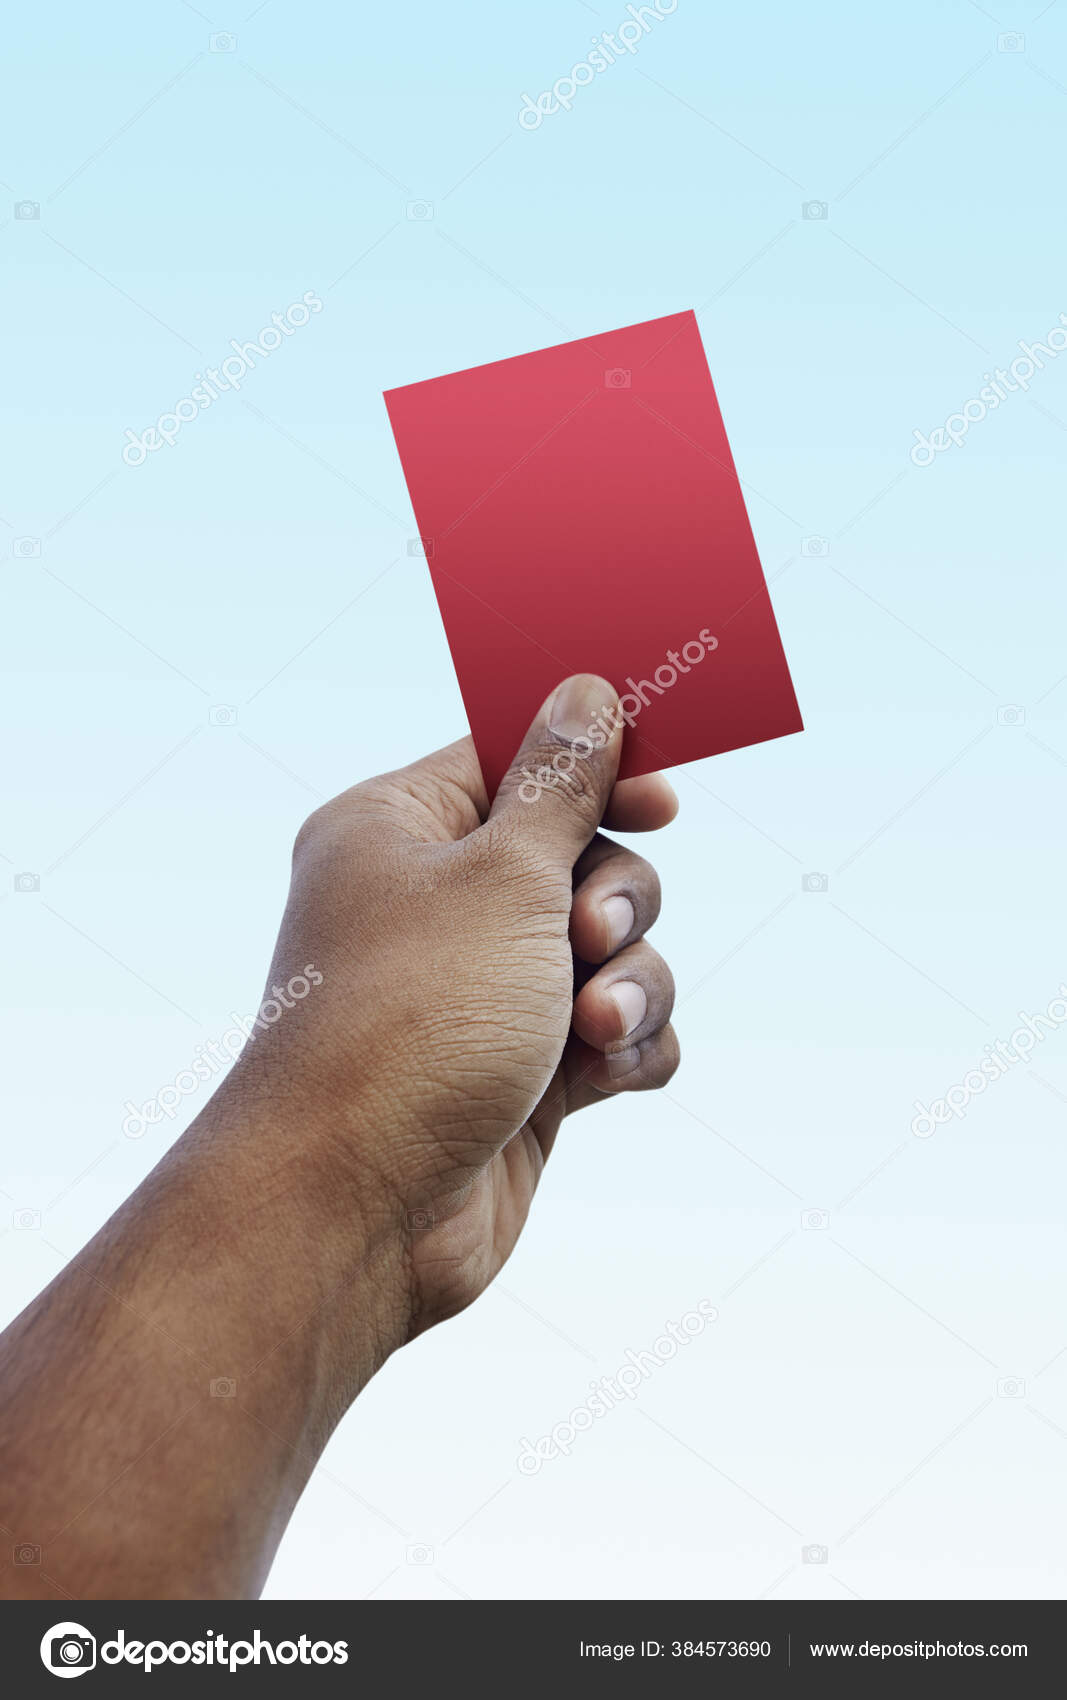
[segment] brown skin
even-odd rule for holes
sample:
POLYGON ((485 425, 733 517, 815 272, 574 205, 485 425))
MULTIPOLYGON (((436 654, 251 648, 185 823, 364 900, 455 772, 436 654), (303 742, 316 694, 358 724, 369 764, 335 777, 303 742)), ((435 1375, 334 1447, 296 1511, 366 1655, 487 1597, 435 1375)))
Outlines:
POLYGON ((605 681, 584 675, 561 686, 541 709, 490 810, 470 739, 354 788, 316 812, 298 834, 290 893, 268 983, 280 987, 313 963, 323 982, 250 1043, 210 1103, 121 1209, 0 1339, 0 1596, 11 1598, 229 1598, 259 1593, 290 1514, 337 1420, 388 1355, 416 1334, 466 1308, 486 1287, 512 1252, 563 1116, 621 1092, 663 1086, 677 1065, 670 970, 643 938, 660 909, 655 870, 596 829, 651 830, 672 820, 677 802, 662 778, 616 781, 620 727, 534 800, 523 801, 523 773, 548 768, 616 697, 605 681), (40 1562, 14 1562, 21 1546, 41 1547, 40 1562))

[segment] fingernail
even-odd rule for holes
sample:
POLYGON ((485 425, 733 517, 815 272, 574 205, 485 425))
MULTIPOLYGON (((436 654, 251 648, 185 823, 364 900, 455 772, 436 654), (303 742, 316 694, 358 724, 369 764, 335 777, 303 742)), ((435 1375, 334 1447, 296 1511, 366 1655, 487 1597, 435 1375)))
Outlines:
POLYGON ((553 735, 562 741, 572 744, 581 739, 592 740, 598 735, 598 720, 603 719, 603 707, 617 699, 611 686, 595 675, 581 674, 567 679, 559 687, 552 701, 549 712, 549 728, 553 735))
POLYGON ((636 1068, 640 1060, 640 1053, 637 1046, 607 1054, 608 1073, 611 1078, 617 1078, 627 1075, 636 1068))
POLYGON ((628 1035, 637 1029, 644 1018, 647 1010, 647 997, 644 989, 639 983, 631 981, 619 981, 610 986, 610 994, 618 1007, 624 1021, 623 1034, 628 1035))
POLYGON ((608 940, 608 951, 615 951, 631 932, 635 922, 635 912, 632 904, 626 896, 616 895, 605 900, 601 906, 608 940))

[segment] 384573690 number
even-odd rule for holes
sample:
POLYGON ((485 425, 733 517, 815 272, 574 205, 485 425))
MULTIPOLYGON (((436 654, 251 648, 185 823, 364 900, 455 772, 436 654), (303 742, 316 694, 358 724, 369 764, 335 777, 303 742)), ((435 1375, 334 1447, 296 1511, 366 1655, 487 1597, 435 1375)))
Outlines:
POLYGON ((770 1657, 772 1644, 767 1640, 728 1640, 680 1641, 676 1640, 669 1645, 672 1657, 747 1658, 770 1657))

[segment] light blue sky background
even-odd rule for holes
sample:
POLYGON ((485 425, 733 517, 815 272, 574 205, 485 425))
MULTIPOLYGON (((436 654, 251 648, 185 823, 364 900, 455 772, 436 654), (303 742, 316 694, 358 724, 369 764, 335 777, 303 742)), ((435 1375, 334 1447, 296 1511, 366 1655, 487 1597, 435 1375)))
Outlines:
POLYGON ((344 1422, 296 1515, 267 1589, 276 1596, 1062 1596, 1067 1479, 1066 1041, 1060 1032, 932 1140, 910 1135, 913 1099, 940 1095, 1067 977, 1062 894, 1067 701, 1062 516, 1067 354, 924 471, 908 462, 914 429, 933 430, 1067 309, 1062 181, 1067 122, 1067 6, 957 0, 880 6, 680 3, 638 47, 531 134, 516 124, 521 94, 544 91, 626 16, 623 3, 361 7, 269 0, 248 15, 158 2, 22 9, 7 19, 0 127, 0 242, 5 294, 0 590, 2 667, 3 1309, 13 1315, 157 1160, 160 1137, 122 1138, 123 1101, 149 1097, 260 994, 299 820, 322 797, 462 733, 465 720, 424 565, 406 554, 412 522, 381 389, 695 306, 807 724, 805 734, 678 773, 683 814, 655 847, 667 898, 655 939, 676 970, 684 1064, 666 1094, 601 1110, 565 1130, 516 1260, 474 1312, 394 1359, 344 1422), (514 1470, 519 1442, 566 1418, 588 1388, 705 1297, 721 1318, 621 1410, 531 1481, 514 1470), (123 431, 153 423, 218 359, 312 289, 325 310, 141 468, 122 464, 123 431))

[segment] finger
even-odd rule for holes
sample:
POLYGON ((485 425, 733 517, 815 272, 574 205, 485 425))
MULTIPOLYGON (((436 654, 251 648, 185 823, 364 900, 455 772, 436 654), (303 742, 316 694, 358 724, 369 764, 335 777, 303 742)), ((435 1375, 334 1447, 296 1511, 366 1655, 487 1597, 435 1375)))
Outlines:
POLYGON ((658 773, 617 781, 604 814, 604 825, 613 831, 634 832, 656 830, 670 823, 678 813, 679 801, 671 785, 663 775, 658 773))
POLYGON ((675 997, 674 979, 666 962, 647 941, 641 941, 619 952, 582 987, 573 1003, 572 1030, 591 1047, 602 1052, 633 1048, 665 1026, 670 1017, 675 997))
POLYGON ((593 837, 614 785, 620 753, 622 728, 616 691, 604 679, 585 673, 565 680, 540 708, 515 759, 501 783, 489 818, 518 838, 541 848, 569 869, 593 837))
POLYGON ((569 1041, 565 1059, 567 1070, 567 1110, 569 1114, 624 1092, 656 1090, 665 1086, 676 1072, 680 1058, 680 1048, 673 1027, 669 1024, 635 1046, 605 1056, 575 1037, 569 1041))
POLYGON ((586 963, 599 963, 643 935, 659 916, 661 899, 660 880, 653 866, 642 857, 598 834, 576 864, 570 926, 571 945, 576 955, 586 963))

